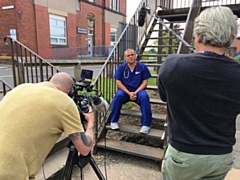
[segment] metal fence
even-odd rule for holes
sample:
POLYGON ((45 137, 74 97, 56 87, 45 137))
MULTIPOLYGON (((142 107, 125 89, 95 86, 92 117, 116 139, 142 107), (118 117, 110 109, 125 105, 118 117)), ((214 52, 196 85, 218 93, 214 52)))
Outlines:
POLYGON ((3 97, 4 96, 5 96, 7 92, 8 92, 13 89, 13 87, 7 83, 7 82, 0 78, 0 101, 3 97))
POLYGON ((80 59, 84 57, 84 58, 89 57, 108 57, 108 56, 113 48, 115 46, 93 46, 90 50, 88 46, 81 46, 79 47, 59 48, 53 48, 52 51, 52 55, 53 59, 80 59))

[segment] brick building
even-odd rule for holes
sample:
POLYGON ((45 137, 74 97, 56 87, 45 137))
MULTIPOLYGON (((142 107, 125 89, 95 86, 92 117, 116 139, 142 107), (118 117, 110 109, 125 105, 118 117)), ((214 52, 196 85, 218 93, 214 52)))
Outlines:
POLYGON ((120 32, 119 25, 126 23, 126 0, 113 0, 32 0, 23 0, 19 1, 13 0, 0 0, 0 36, 2 40, 0 42, 0 55, 3 55, 10 51, 4 43, 3 38, 8 35, 10 35, 45 59, 52 59, 56 54, 59 56, 68 54, 70 56, 74 57, 79 54, 79 51, 86 51, 85 55, 90 56, 94 56, 94 48, 99 47, 108 47, 117 41, 117 37, 120 32), (65 51, 56 51, 59 49, 65 49, 65 51))

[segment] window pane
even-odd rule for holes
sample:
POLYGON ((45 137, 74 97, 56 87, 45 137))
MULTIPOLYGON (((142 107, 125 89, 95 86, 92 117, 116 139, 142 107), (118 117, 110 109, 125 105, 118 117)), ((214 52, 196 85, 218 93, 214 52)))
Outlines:
POLYGON ((57 21, 57 26, 61 27, 65 27, 65 22, 60 20, 57 21))
POLYGON ((57 20, 55 19, 50 19, 50 25, 55 25, 56 27, 57 23, 57 20))
POLYGON ((49 16, 50 18, 50 35, 51 43, 54 44, 66 44, 67 40, 66 39, 66 21, 65 17, 55 15, 51 15, 49 16))
POLYGON ((110 41, 112 42, 116 42, 117 40, 117 29, 115 28, 111 28, 111 32, 110 41))
POLYGON ((50 35, 53 36, 65 37, 65 29, 55 27, 51 27, 50 31, 50 35))
POLYGON ((62 43, 66 43, 66 40, 64 39, 59 39, 59 42, 62 43))
POLYGON ((55 43, 59 40, 57 38, 51 38, 51 43, 55 43))

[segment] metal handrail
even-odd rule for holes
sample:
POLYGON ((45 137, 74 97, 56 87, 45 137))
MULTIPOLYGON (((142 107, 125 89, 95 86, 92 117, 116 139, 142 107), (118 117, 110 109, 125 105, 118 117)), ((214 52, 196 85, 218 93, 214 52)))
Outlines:
POLYGON ((5 81, 1 78, 0 77, 0 81, 1 83, 2 89, 0 89, 0 93, 2 93, 2 96, 5 96, 7 93, 9 91, 13 89, 14 88, 5 81))
POLYGON ((50 78, 54 73, 59 72, 61 71, 40 56, 24 45, 20 42, 16 40, 9 36, 6 36, 4 39, 5 44, 9 46, 10 50, 11 59, 12 65, 13 80, 14 86, 15 87, 20 84, 25 83, 32 83, 41 82, 50 78))

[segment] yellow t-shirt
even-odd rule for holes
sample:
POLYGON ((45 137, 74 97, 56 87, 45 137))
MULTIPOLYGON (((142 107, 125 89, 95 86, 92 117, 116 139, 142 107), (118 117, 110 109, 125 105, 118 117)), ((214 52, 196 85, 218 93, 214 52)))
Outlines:
POLYGON ((56 89, 54 85, 48 82, 41 82, 43 83, 31 84, 23 84, 18 86, 8 93, 0 102, 0 180, 24 180, 36 175, 40 169, 43 162, 50 151, 63 132, 67 135, 78 132, 83 132, 84 130, 80 121, 80 118, 78 110, 73 100, 66 94, 56 89))

